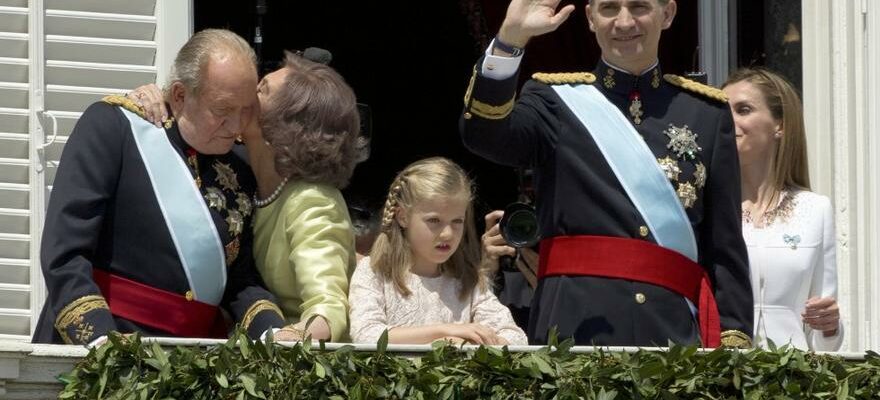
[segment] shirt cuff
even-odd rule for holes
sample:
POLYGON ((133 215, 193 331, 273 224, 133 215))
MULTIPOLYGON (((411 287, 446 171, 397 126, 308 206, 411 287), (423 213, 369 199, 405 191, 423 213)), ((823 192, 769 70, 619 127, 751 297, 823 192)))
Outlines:
POLYGON ((511 77, 516 74, 522 59, 522 55, 514 57, 497 56, 492 54, 494 46, 495 39, 492 40, 486 51, 484 59, 481 68, 481 75, 487 78, 495 80, 503 80, 511 77))
POLYGON ((274 328, 274 327, 266 330, 259 336, 260 341, 265 342, 267 336, 270 331, 272 332, 273 336, 281 329, 279 328, 274 328))
POLYGON ((90 349, 92 348, 99 347, 105 343, 107 341, 108 337, 107 335, 101 335, 96 338, 90 342, 86 344, 86 348, 90 349))

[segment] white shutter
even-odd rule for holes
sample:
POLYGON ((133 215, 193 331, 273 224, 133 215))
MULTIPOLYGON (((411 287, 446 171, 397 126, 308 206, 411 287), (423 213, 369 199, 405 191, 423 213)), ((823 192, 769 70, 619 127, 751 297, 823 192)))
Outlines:
POLYGON ((30 332, 31 319, 30 302, 30 246, 32 237, 30 233, 30 213, 29 196, 30 190, 29 123, 29 13, 28 2, 24 0, 14 1, 0 0, 0 337, 26 337, 30 332))
POLYGON ((107 94, 122 93, 142 84, 156 81, 159 69, 167 69, 171 57, 191 33, 191 0, 0 0, 0 338, 28 340, 45 296, 39 264, 39 242, 45 208, 60 156, 69 134, 84 109, 107 94))

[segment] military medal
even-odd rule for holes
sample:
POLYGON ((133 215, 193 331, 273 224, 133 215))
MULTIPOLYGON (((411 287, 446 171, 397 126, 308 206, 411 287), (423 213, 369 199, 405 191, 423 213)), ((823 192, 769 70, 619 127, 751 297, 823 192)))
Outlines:
POLYGON ((695 187, 691 183, 687 182, 681 182, 678 186, 677 194, 682 204, 686 208, 691 208, 695 202, 697 198, 695 187))
POLYGON ((605 77, 603 79, 603 83, 606 88, 610 89, 614 87, 616 83, 613 76, 614 74, 614 69, 610 68, 607 68, 605 77))
POLYGON ((238 236, 242 232, 243 228, 244 220, 241 214, 237 210, 231 209, 233 210, 228 210, 228 215, 226 219, 228 226, 228 231, 231 236, 238 236))
POLYGON ((207 201, 210 208, 213 208, 219 211, 226 208, 226 197, 222 194, 221 190, 215 187, 209 187, 206 191, 205 198, 207 201))
POLYGON ((680 128, 670 124, 668 129, 664 130, 664 134, 670 138, 667 148, 671 150, 678 158, 686 158, 692 160, 696 158, 697 152, 702 150, 696 142, 697 134, 691 131, 686 124, 680 128))
POLYGON ((197 153, 194 149, 190 148, 186 150, 187 158, 187 162, 194 172, 194 177, 197 187, 200 188, 202 187, 202 182, 199 171, 197 153))
POLYGON ((249 197, 242 192, 238 192, 237 195, 236 202, 238 206, 238 209, 244 217, 248 217, 252 213, 253 209, 253 204, 249 197))
POLYGON ((671 181, 678 181, 681 170, 677 162, 673 159, 667 156, 662 159, 657 160, 659 164, 667 179, 671 181))
POLYGON ((643 112, 641 108, 642 104, 640 100, 640 94, 638 90, 633 90, 630 94, 630 98, 631 102, 629 108, 629 112, 632 117, 635 124, 638 125, 642 122, 642 118, 643 112))
POLYGON ((698 188, 702 188, 705 186, 706 180, 707 175, 705 166, 701 162, 697 162, 694 174, 695 178, 695 184, 698 188))
POLYGON ((218 161, 213 164, 213 168, 214 168, 217 174, 217 181, 224 189, 232 191, 236 191, 239 187, 236 174, 229 165, 218 161))
POLYGON ((235 237, 232 241, 225 246, 226 260, 227 267, 231 266, 232 263, 236 260, 240 250, 240 242, 239 237, 235 237))

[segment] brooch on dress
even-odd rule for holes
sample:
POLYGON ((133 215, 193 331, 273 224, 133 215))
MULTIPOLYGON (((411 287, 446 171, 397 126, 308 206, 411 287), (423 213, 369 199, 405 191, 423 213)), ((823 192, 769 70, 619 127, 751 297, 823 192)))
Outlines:
POLYGON ((794 235, 783 234, 783 239, 784 243, 790 247, 793 250, 797 249, 798 245, 801 241, 801 236, 796 234, 794 235))

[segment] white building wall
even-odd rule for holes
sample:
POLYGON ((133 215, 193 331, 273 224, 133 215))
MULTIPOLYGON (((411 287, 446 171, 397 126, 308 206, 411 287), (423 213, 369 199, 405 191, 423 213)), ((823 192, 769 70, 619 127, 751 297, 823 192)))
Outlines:
POLYGON ((880 83, 877 76, 880 71, 880 2, 864 0, 804 0, 802 9, 803 27, 803 54, 804 110, 807 129, 811 176, 814 190, 832 198, 836 211, 839 283, 839 301, 846 330, 844 350, 857 351, 880 348, 880 253, 877 248, 880 243, 880 168, 880 142, 876 136, 880 129, 880 108, 876 96, 880 91, 880 83))

